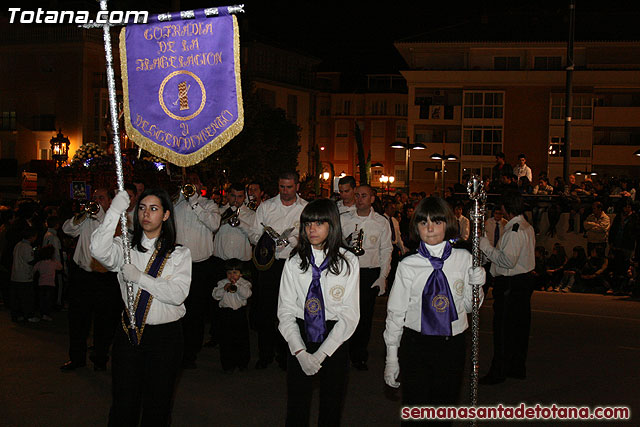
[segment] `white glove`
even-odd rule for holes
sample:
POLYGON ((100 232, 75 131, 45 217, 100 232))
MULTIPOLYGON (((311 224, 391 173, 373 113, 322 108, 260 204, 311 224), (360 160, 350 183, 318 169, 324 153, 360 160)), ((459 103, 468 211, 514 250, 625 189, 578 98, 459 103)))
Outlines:
POLYGON ((371 288, 378 287, 379 289, 378 296, 383 296, 386 290, 386 280, 387 279, 380 277, 372 284, 371 288))
POLYGON ((400 383, 396 381, 399 376, 400 370, 397 353, 399 347, 393 346, 387 346, 387 353, 384 372, 384 377, 385 383, 389 386, 393 388, 398 388, 400 385, 400 383))
POLYGON ((135 266, 132 264, 124 264, 121 269, 124 279, 129 282, 139 283, 143 273, 135 266))
POLYGON ((483 252, 487 253, 487 249, 491 248, 492 246, 487 237, 484 236, 480 238, 479 243, 479 247, 483 252))
POLYGON ((321 366, 317 359, 315 358, 305 350, 301 350, 296 356, 297 359, 304 373, 309 376, 314 375, 320 370, 321 366))
POLYGON ((327 356, 325 353, 319 350, 314 353, 311 356, 317 360, 320 366, 327 356))
POLYGON ((484 285, 486 280, 486 273, 484 267, 470 267, 468 270, 469 280, 469 284, 474 285, 484 285))
POLYGON ((113 210, 119 215, 125 212, 128 208, 130 204, 130 199, 128 193, 125 191, 119 191, 112 200, 110 207, 113 210))

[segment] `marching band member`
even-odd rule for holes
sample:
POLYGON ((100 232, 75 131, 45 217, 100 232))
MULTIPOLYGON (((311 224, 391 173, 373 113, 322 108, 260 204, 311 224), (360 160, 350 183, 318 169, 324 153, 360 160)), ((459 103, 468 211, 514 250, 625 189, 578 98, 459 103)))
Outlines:
POLYGON ((96 214, 85 212, 67 220, 63 225, 62 229, 67 235, 78 238, 73 260, 78 266, 69 287, 69 361, 59 368, 63 371, 70 371, 86 365, 87 340, 93 320, 93 336, 94 352, 91 356, 96 371, 105 371, 108 358, 108 354, 117 324, 121 306, 116 275, 106 270, 90 253, 90 243, 91 235, 103 221, 112 199, 111 195, 105 188, 96 188, 92 200, 98 204, 100 208, 96 214))
POLYGON ((252 308, 256 311, 253 317, 258 328, 259 359, 256 364, 256 369, 264 369, 272 362, 275 355, 281 368, 286 369, 286 345, 277 330, 277 309, 280 281, 285 262, 292 250, 297 244, 300 215, 307 202, 297 195, 299 187, 299 175, 295 172, 285 172, 279 176, 278 182, 279 194, 261 203, 257 210, 251 232, 251 242, 257 245, 254 251, 254 259, 257 264, 257 277, 254 284, 252 308), (287 238, 275 243, 273 239, 267 235, 265 227, 269 227, 282 236, 287 238), (263 261, 258 261, 258 258, 267 258, 263 261))
MULTIPOLYGON (((435 406, 455 404, 458 400, 465 365, 466 343, 464 332, 468 327, 467 315, 472 309, 473 289, 472 284, 484 284, 485 274, 483 267, 472 268, 473 262, 472 255, 467 250, 453 248, 448 240, 458 235, 456 219, 447 202, 439 198, 432 197, 420 200, 410 225, 412 235, 419 237, 420 245, 417 254, 409 256, 400 262, 388 302, 386 324, 384 338, 387 350, 384 378, 387 385, 396 388, 402 385, 402 404, 406 406, 425 405, 435 406), (396 381, 401 374, 401 382, 396 381)), ((480 303, 484 296, 480 293, 480 303)))
POLYGON ((371 333, 371 326, 376 297, 384 294, 386 290, 386 279, 389 272, 392 252, 391 231, 388 221, 381 215, 375 212, 372 207, 374 196, 372 189, 369 185, 363 184, 356 188, 355 199, 356 211, 341 215, 342 232, 345 238, 350 235, 352 247, 357 238, 357 234, 363 229, 363 236, 362 247, 364 254, 359 257, 360 275, 360 320, 358 326, 349 343, 350 358, 353 366, 359 370, 368 370, 367 362, 368 358, 367 348, 371 333))
POLYGON ((338 210, 341 215, 348 212, 354 212, 356 209, 355 200, 355 196, 356 182, 353 176, 345 176, 340 178, 338 182, 338 186, 340 197, 340 199, 337 203, 338 210))
POLYGON ((220 223, 220 217, 218 205, 214 201, 201 196, 202 184, 198 175, 194 172, 189 172, 187 176, 187 182, 195 186, 195 194, 189 197, 181 192, 174 209, 177 235, 176 239, 178 243, 190 249, 192 260, 192 277, 189 295, 185 301, 187 312, 183 320, 184 334, 184 351, 183 368, 195 369, 197 354, 202 348, 204 336, 204 324, 210 308, 210 296, 216 281, 211 281, 211 273, 212 265, 211 258, 214 249, 213 234, 218 230, 220 223))
POLYGON ((301 213, 298 244, 285 264, 281 282, 278 306, 279 330, 287 342, 290 350, 287 368, 287 384, 288 392, 286 426, 308 426, 313 386, 313 376, 317 374, 320 378, 320 396, 319 425, 339 426, 348 376, 348 352, 345 343, 355 330, 359 316, 358 281, 359 277, 358 258, 344 247, 338 211, 333 201, 326 199, 318 199, 307 204, 301 213))
POLYGON ((91 254, 112 272, 117 272, 123 301, 127 301, 127 282, 131 283, 136 297, 135 318, 136 329, 129 329, 128 312, 124 315, 114 344, 112 370, 113 400, 109 417, 109 426, 138 425, 142 409, 142 425, 169 425, 174 389, 182 358, 183 348, 183 332, 180 319, 185 315, 184 301, 188 294, 191 277, 191 258, 189 249, 183 246, 176 245, 176 233, 171 199, 166 191, 161 189, 147 189, 140 195, 134 215, 134 229, 131 241, 130 264, 124 264, 123 244, 120 237, 112 237, 121 215, 129 205, 128 192, 122 191, 117 194, 101 225, 94 232, 91 239, 91 254))
POLYGON ((257 181, 252 181, 247 187, 247 198, 246 203, 251 209, 255 211, 262 202, 264 194, 261 183, 257 181))

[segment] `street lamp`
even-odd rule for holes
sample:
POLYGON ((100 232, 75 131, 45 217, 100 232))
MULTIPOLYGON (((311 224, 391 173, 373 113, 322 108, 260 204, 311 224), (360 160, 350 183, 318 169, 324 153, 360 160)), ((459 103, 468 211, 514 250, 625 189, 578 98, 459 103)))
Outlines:
POLYGON ((56 163, 56 167, 62 165, 68 158, 68 151, 70 143, 69 139, 63 135, 60 128, 57 136, 52 137, 50 141, 52 153, 52 157, 56 163))
POLYGON ((440 160, 441 162, 442 185, 442 196, 444 196, 445 186, 445 167, 447 161, 457 161, 458 157, 453 154, 447 154, 446 155, 444 151, 440 154, 438 153, 434 153, 429 157, 434 160, 440 160))
POLYGON ((390 145, 391 148, 398 149, 405 149, 405 153, 406 181, 407 193, 411 192, 410 191, 410 170, 411 154, 411 150, 422 150, 427 149, 425 145, 421 143, 409 143, 409 137, 407 137, 407 142, 397 141, 390 145))
POLYGON ((388 196, 389 193, 389 184, 391 184, 395 181, 395 177, 394 176, 390 176, 382 175, 379 179, 379 180, 383 186, 383 189, 384 187, 388 196))

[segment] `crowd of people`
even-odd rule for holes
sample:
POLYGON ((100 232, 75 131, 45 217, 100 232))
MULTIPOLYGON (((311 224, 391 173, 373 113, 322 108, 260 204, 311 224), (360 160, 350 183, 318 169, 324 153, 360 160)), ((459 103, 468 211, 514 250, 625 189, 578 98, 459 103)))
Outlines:
MULTIPOLYGON (((164 189, 145 189, 143 183, 127 184, 124 192, 95 188, 91 202, 68 201, 44 208, 31 200, 0 209, 1 295, 14 323, 51 321, 56 308, 69 311, 69 360, 59 368, 67 372, 86 366, 88 356, 96 371, 104 371, 111 359, 114 393, 110 421, 113 425, 126 424, 142 413, 147 422, 164 423, 171 416, 167 411, 179 369, 197 369, 197 357, 203 346, 219 346, 223 371, 246 370, 251 359, 249 340, 251 328, 258 334, 258 353, 254 369, 265 369, 274 361, 287 372, 289 392, 287 419, 293 425, 309 417, 312 375, 322 376, 321 418, 328 423, 339 422, 349 362, 358 371, 368 371, 368 347, 376 297, 389 295, 389 311, 385 334, 387 353, 384 380, 392 388, 402 384, 404 404, 455 404, 460 388, 465 348, 461 334, 469 327, 465 315, 470 312, 470 284, 484 284, 484 293, 492 286, 496 314, 513 303, 522 308, 518 336, 527 337, 510 362, 503 359, 506 343, 494 343, 494 363, 482 384, 497 384, 509 376, 524 378, 530 312, 529 293, 510 292, 516 281, 531 280, 533 289, 561 292, 597 292, 639 295, 637 280, 640 226, 635 199, 636 184, 626 180, 570 182, 540 176, 536 187, 530 187, 531 171, 523 154, 513 169, 499 153, 492 177, 485 179, 486 192, 503 196, 490 202, 481 247, 489 263, 483 268, 471 268, 469 202, 463 182, 446 190, 442 196, 416 192, 387 195, 366 184, 357 185, 353 176, 342 177, 330 199, 299 193, 299 177, 295 172, 279 175, 277 193, 269 198, 260 182, 233 183, 224 190, 207 195, 199 176, 193 171, 186 176, 188 184, 172 198, 164 189), (551 229, 554 208, 571 213, 570 231, 586 235, 586 247, 575 246, 570 253, 558 242, 549 256, 541 245, 533 248, 540 215, 547 212, 551 229), (454 304, 443 324, 411 301, 427 301, 432 291, 454 304), (445 361, 452 366, 440 375, 419 367, 445 361), (559 201, 543 205, 527 198, 527 194, 555 196, 559 201), (123 230, 131 243, 130 260, 122 252, 123 230), (433 387, 444 382, 450 386, 447 393, 432 393, 433 387), (529 246, 532 250, 513 255, 508 248, 529 246), (425 359, 423 348, 438 348, 425 359), (128 305, 135 295, 135 307, 128 305)), ((494 333, 502 325, 494 319, 494 333)))

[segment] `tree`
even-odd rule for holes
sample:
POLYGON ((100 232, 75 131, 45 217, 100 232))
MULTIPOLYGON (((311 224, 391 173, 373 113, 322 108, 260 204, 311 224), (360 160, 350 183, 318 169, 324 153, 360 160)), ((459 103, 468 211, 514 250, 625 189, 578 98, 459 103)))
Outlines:
POLYGON ((254 91, 244 89, 244 127, 241 133, 221 149, 196 166, 202 178, 213 185, 221 186, 228 182, 240 181, 244 182, 254 179, 261 181, 266 188, 275 187, 278 175, 282 172, 296 170, 299 151, 299 127, 287 119, 285 113, 282 109, 272 108, 259 100, 254 91))

